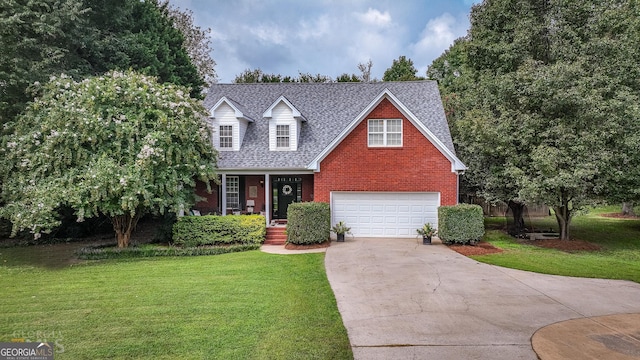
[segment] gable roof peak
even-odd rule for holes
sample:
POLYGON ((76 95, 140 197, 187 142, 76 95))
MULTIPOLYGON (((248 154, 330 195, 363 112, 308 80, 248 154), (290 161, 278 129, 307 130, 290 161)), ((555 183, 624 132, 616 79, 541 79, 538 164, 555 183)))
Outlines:
POLYGON ((272 112, 274 108, 282 102, 291 109, 294 118, 298 119, 302 121, 306 121, 306 119, 296 107, 283 95, 282 95, 274 102, 273 102, 271 106, 263 113, 263 117, 268 118, 272 118, 272 112))
POLYGON ((226 104, 234 110, 236 118, 246 120, 250 122, 255 122, 252 118, 244 114, 247 112, 243 110, 243 106, 237 102, 231 99, 226 96, 224 96, 218 100, 218 102, 211 107, 210 112, 211 117, 214 117, 214 113, 217 108, 219 108, 222 104, 226 104))

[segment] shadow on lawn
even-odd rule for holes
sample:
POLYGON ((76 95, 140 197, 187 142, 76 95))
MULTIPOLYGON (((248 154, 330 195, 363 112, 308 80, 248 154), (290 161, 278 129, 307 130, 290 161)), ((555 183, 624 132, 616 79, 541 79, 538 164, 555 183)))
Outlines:
MULTIPOLYGON (((101 233, 86 238, 78 239, 63 243, 7 247, 0 247, 0 266, 26 266, 39 267, 51 269, 61 269, 76 264, 89 262, 93 260, 83 260, 78 258, 75 253, 77 249, 93 245, 104 245, 111 244, 116 245, 115 235, 112 233, 101 233)), ((159 221, 144 221, 139 223, 136 229, 132 234, 130 244, 137 244, 148 243, 152 241, 159 225, 159 221)))
MULTIPOLYGON (((82 241, 66 243, 24 246, 20 246, 5 248, 0 248, 0 266, 8 266, 12 267, 25 266, 40 267, 50 269, 60 269, 86 261, 78 259, 74 252, 78 249, 96 243, 96 241, 82 241)), ((104 242, 115 242, 111 239, 104 242)))

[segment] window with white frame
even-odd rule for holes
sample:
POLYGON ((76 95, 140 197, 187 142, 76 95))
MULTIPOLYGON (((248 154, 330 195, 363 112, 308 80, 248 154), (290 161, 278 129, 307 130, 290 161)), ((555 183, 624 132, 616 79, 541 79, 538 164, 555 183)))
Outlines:
POLYGON ((227 205, 226 203, 227 208, 240 209, 239 190, 240 186, 239 185, 239 176, 226 176, 226 195, 227 205))
POLYGON ((402 119, 368 119, 368 147, 398 147, 402 146, 402 119))
POLYGON ((233 126, 231 125, 223 125, 219 126, 219 144, 221 149, 232 149, 233 147, 233 126))
POLYGON ((288 125, 277 125, 276 128, 276 147, 279 148, 286 148, 286 149, 290 148, 290 126, 288 125))

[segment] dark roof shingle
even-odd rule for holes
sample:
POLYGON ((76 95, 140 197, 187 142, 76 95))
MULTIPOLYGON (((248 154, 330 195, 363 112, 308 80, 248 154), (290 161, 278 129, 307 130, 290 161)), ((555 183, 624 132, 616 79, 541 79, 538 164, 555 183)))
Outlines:
POLYGON ((411 81, 405 82, 350 83, 269 83, 247 84, 216 84, 210 87, 205 102, 205 107, 209 110, 224 96, 241 109, 245 116, 254 120, 248 127, 239 151, 220 151, 218 166, 222 169, 304 169, 365 109, 386 89, 390 92, 454 154, 455 152, 436 81, 411 81), (302 115, 307 121, 302 123, 300 137, 297 151, 269 151, 268 119, 263 118, 263 114, 280 96, 284 96, 302 115))

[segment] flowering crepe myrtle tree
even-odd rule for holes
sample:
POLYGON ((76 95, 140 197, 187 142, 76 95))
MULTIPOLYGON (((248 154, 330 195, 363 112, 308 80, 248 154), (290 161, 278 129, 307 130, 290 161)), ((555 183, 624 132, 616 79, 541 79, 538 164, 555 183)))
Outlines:
POLYGON ((206 112, 200 101, 190 98, 188 89, 168 83, 159 84, 155 78, 142 75, 131 71, 113 71, 98 77, 93 77, 77 82, 67 76, 53 77, 42 88, 41 94, 15 122, 6 124, 9 135, 3 138, 0 150, 3 182, 2 197, 4 201, 0 215, 13 221, 13 234, 20 230, 29 230, 38 238, 42 232, 47 232, 59 224, 56 211, 63 206, 71 207, 77 216, 77 221, 103 214, 111 219, 116 235, 119 247, 127 247, 132 231, 140 217, 146 213, 178 212, 194 202, 195 178, 207 182, 216 178, 215 172, 217 155, 210 142, 211 133, 206 123, 206 112))

